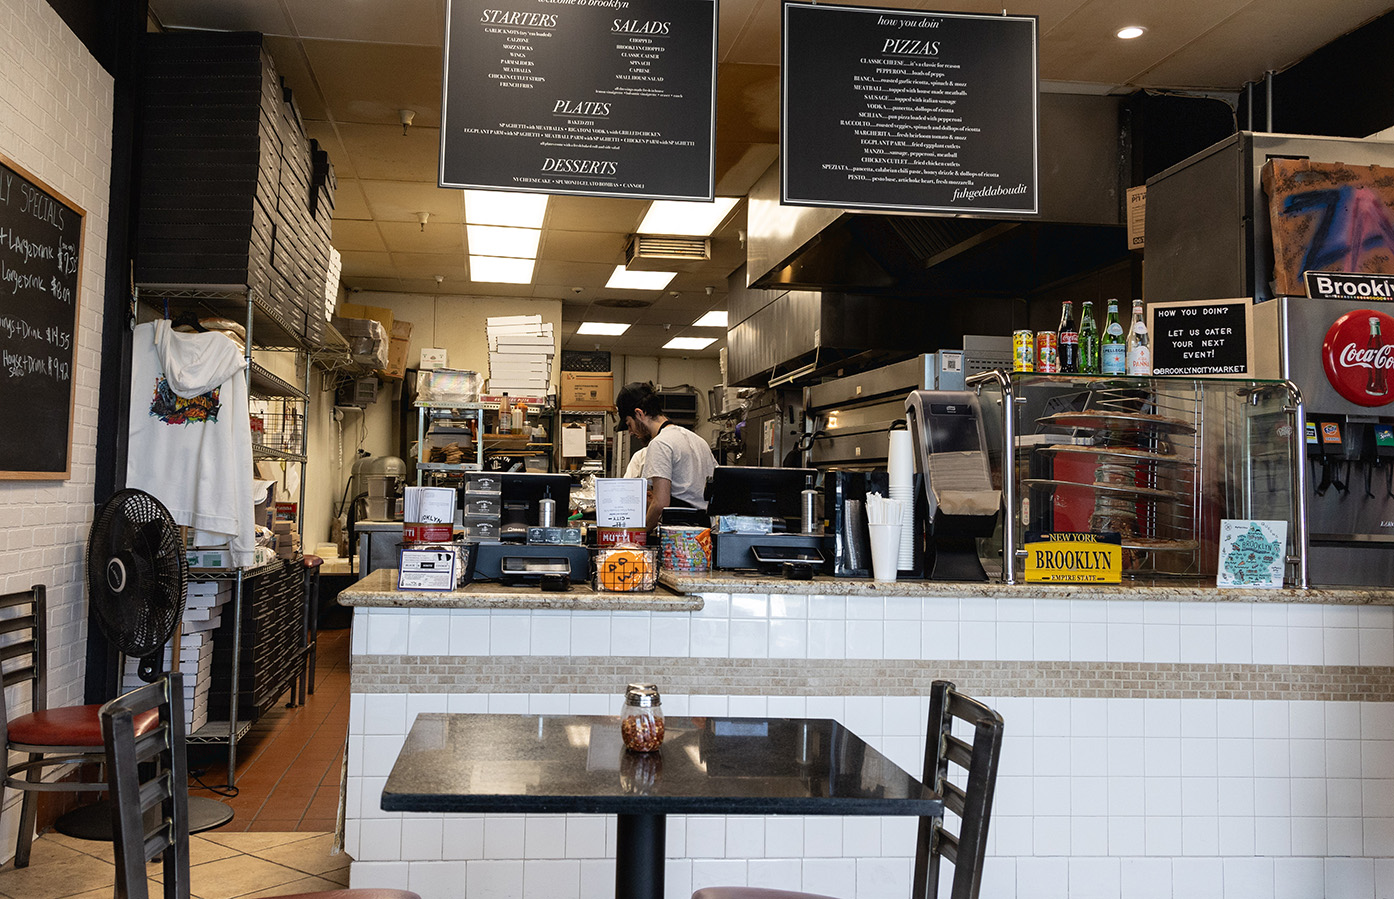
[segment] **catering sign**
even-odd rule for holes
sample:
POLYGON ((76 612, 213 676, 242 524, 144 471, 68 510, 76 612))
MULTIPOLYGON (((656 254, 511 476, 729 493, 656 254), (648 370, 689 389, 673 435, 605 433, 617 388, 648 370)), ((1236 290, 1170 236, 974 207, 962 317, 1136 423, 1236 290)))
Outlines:
POLYGON ((1327 380, 1342 397, 1360 406, 1377 407, 1394 402, 1394 345, 1389 342, 1394 336, 1394 318, 1383 312, 1372 309, 1358 309, 1346 313, 1335 320, 1326 333, 1321 352, 1323 367, 1327 380))
POLYGON ((1121 536, 1117 533, 1032 533, 1027 536, 1025 548, 1026 552, 1025 578, 1028 583, 1121 583, 1122 553, 1121 536))
POLYGON ((446 17, 439 167, 439 186, 559 194, 694 200, 713 200, 717 0, 510 0, 502 6, 490 0, 448 0, 446 17))
POLYGON ((1038 123, 1037 18, 785 2, 783 6, 780 147, 781 201, 786 204, 885 210, 961 213, 1038 213, 1038 123))

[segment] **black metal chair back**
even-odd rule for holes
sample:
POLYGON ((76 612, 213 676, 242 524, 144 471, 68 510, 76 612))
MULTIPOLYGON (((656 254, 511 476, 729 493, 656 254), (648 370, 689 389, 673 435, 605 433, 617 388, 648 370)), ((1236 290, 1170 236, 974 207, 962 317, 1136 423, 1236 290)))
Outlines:
MULTIPOLYGON (((0 640, 9 640, 0 651, 0 663, 4 666, 3 687, 8 688, 18 684, 26 684, 31 713, 46 710, 47 695, 45 665, 47 657, 46 636, 46 588, 42 585, 34 585, 28 590, 0 595, 0 615, 6 616, 0 622, 0 640), (18 614, 8 615, 10 609, 19 609, 18 614)), ((0 688, 0 747, 9 744, 8 712, 4 690, 0 688)))
POLYGON ((163 861, 163 899, 190 899, 188 789, 182 675, 172 673, 104 704, 100 711, 108 764, 108 779, 111 796, 116 874, 115 899, 148 899, 147 863, 160 856, 163 861), (136 737, 135 717, 154 708, 159 710, 160 725, 136 737), (159 807, 161 813, 149 817, 153 827, 146 827, 146 811, 159 807), (149 776, 141 780, 142 769, 149 776))
POLYGON ((920 819, 911 899, 938 899, 941 859, 947 859, 954 865, 949 899, 977 899, 981 885, 990 815, 1002 744, 1003 720, 999 714, 982 703, 958 692, 952 682, 936 681, 932 684, 923 783, 943 795, 946 817, 920 819), (966 722, 973 730, 971 744, 952 732, 954 720, 966 722), (950 781, 950 766, 968 773, 962 788, 950 781), (949 811, 960 820, 957 834, 945 825, 949 811))

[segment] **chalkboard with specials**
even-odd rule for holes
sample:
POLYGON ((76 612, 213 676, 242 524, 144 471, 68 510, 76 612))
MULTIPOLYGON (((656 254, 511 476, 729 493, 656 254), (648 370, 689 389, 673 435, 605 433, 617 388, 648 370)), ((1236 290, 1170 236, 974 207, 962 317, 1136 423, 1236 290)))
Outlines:
POLYGON ((514 0, 501 9, 484 0, 449 0, 447 7, 439 183, 443 187, 495 189, 557 194, 697 200, 713 200, 717 5, 716 0, 514 0))
POLYGON ((1035 17, 957 14, 785 2, 784 10, 780 147, 782 203, 847 208, 960 213, 1038 213, 1038 121, 1037 22, 1035 17))
POLYGON ((1226 376, 1243 376, 1251 371, 1249 329, 1252 301, 1246 298, 1234 299, 1154 303, 1148 304, 1149 332, 1153 337, 1153 375, 1226 376))
POLYGON ((76 332, 80 290, 80 265, 85 212, 13 162, 0 154, 0 358, 3 362, 3 385, 0 389, 0 478, 61 480, 70 476, 76 332))

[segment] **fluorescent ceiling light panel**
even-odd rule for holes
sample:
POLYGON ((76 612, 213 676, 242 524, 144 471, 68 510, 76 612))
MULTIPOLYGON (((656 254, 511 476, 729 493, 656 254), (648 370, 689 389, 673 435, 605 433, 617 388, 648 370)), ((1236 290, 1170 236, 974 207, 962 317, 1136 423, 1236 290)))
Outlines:
POLYGON ((725 328, 728 324, 728 313, 724 310, 711 310, 693 323, 693 327, 720 327, 725 328))
POLYGON ((521 259, 470 255, 469 260, 471 280, 478 282, 531 284, 535 262, 531 259, 521 259))
POLYGON ((638 233, 662 235, 709 236, 724 220, 739 198, 717 197, 713 203, 689 201, 653 201, 639 227, 638 233))
POLYGON ((617 265, 605 287, 612 289, 649 290, 660 290, 666 287, 675 276, 674 272, 628 271, 623 265, 617 265))
POLYGON ((545 217, 548 195, 494 191, 465 190, 465 219, 467 223, 476 224, 540 228, 545 217))
POLYGON ((582 322, 575 333, 585 335, 595 335, 618 336, 626 332, 631 325, 627 323, 605 322, 582 322))
POLYGON ((535 259, 537 254, 541 231, 533 228, 505 227, 468 224, 466 225, 470 255, 509 257, 535 259))
POLYGON ((704 349, 716 341, 716 338, 677 337, 672 339, 662 346, 664 349, 687 350, 700 350, 704 349))

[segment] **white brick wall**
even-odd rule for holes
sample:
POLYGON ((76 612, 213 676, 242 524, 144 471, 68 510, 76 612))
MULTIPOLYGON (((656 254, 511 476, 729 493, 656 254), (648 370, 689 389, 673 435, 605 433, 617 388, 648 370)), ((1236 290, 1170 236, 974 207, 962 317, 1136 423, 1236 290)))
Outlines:
MULTIPOLYGON (((75 414, 71 478, 65 481, 0 481, 0 591, 21 590, 40 582, 48 587, 49 705, 81 703, 83 691, 86 621, 83 550, 92 512, 111 149, 113 81, 44 0, 0 0, 0 152, 85 210, 80 307, 75 355, 75 414)), ((13 856, 18 800, 12 792, 6 795, 0 825, 0 859, 13 856)))

